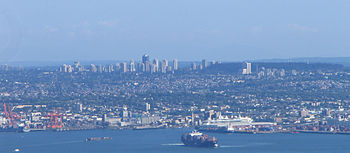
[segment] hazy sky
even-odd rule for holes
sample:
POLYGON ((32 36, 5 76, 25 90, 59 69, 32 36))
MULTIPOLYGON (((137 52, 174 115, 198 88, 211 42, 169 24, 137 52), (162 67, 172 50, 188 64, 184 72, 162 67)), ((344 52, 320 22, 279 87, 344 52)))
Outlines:
POLYGON ((0 60, 14 61, 45 60, 125 60, 133 59, 139 60, 144 53, 148 53, 152 57, 185 60, 198 60, 203 59, 229 61, 240 61, 248 59, 277 58, 305 57, 350 56, 350 0, 344 0, 252 0, 113 0, 0 0, 0 60))

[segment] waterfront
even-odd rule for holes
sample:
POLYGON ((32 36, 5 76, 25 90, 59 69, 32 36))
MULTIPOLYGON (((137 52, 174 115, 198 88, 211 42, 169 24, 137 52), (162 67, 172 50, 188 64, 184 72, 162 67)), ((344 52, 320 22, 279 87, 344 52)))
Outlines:
POLYGON ((228 152, 245 153, 295 153, 312 152, 317 153, 321 152, 332 153, 337 153, 348 152, 350 149, 349 135, 315 134, 284 134, 280 133, 272 134, 232 134, 208 133, 218 138, 220 147, 216 148, 193 148, 183 146, 180 140, 180 136, 184 133, 190 131, 190 129, 160 129, 158 130, 94 130, 78 131, 56 132, 48 132, 50 131, 27 133, 0 133, 0 150, 5 153, 12 152, 17 148, 22 152, 29 153, 147 153, 172 153, 176 152, 187 153, 203 153, 207 152, 230 153, 228 152), (107 136, 114 138, 111 140, 88 142, 84 142, 85 138, 90 137, 102 137, 107 136))

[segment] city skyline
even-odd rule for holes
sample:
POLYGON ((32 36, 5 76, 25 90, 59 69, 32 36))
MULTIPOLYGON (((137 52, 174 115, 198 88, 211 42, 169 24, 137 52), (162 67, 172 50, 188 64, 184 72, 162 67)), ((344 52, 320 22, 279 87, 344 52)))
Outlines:
MULTIPOLYGON (((206 68, 210 65, 214 65, 222 62, 214 61, 210 61, 210 62, 203 58, 200 62, 192 61, 191 66, 189 65, 181 67, 179 66, 179 62, 176 58, 169 62, 167 59, 160 60, 156 58, 156 57, 152 59, 148 54, 143 54, 140 61, 135 61, 134 59, 127 61, 116 62, 102 65, 103 64, 96 64, 92 63, 86 64, 81 64, 80 61, 74 61, 74 65, 66 64, 66 63, 60 66, 59 69, 60 72, 81 72, 85 71, 96 72, 124 72, 122 73, 131 72, 138 72, 159 73, 157 72, 163 73, 174 72, 180 69, 190 68, 190 70, 197 70, 198 65, 198 70, 202 70, 206 68)), ((2 66, 8 67, 8 65, 6 64, 2 66)))
POLYGON ((257 153, 304 152, 322 152, 337 153, 350 151, 348 139, 350 135, 350 41, 350 0, 295 0, 291 1, 271 0, 218 0, 177 0, 173 1, 155 0, 140 1, 106 0, 101 1, 85 0, 62 0, 58 1, 42 0, 1 0, 0 6, 0 152, 53 153, 65 152, 104 153, 126 152, 153 153, 208 153, 213 151, 222 153, 243 152, 257 153))
MULTIPOLYGON (((2 65, 17 66, 21 67, 50 66, 56 66, 64 64, 71 63, 79 61, 81 65, 100 64, 105 65, 109 64, 126 62, 128 63, 131 61, 138 62, 142 62, 142 60, 139 56, 131 59, 115 60, 81 60, 77 59, 71 60, 55 60, 47 61, 49 60, 39 61, 1 61, 0 59, 0 64, 2 65)), ((288 62, 309 63, 328 63, 341 64, 346 66, 350 66, 350 57, 312 57, 308 58, 304 57, 305 58, 299 58, 277 59, 260 59, 254 60, 232 61, 224 61, 209 59, 205 59, 206 61, 211 62, 216 61, 214 62, 225 63, 233 63, 256 62, 261 62, 284 63, 288 62)), ((201 63, 203 59, 199 60, 187 60, 189 61, 178 60, 178 58, 170 58, 173 59, 177 59, 178 62, 182 67, 185 63, 186 67, 190 67, 190 65, 193 69, 193 62, 197 64, 201 63)), ((161 58, 157 57, 157 55, 151 55, 153 59, 154 58, 158 60, 158 62, 161 62, 161 58)), ((145 54, 140 54, 143 55, 145 54)))

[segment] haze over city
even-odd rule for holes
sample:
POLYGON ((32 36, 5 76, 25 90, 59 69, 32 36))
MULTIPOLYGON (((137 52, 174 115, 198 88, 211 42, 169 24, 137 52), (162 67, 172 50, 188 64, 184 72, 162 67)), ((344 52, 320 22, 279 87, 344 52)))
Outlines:
POLYGON ((104 0, 100 1, 82 0, 0 0, 0 152, 51 153, 179 153, 187 152, 196 153, 276 153, 297 152, 318 153, 322 152, 333 153, 349 152, 350 148, 350 41, 350 0, 294 0, 290 1, 276 0, 172 0, 104 0))
POLYGON ((276 0, 262 1, 257 0, 251 1, 225 0, 220 1, 202 0, 187 1, 183 0, 173 1, 162 1, 158 0, 144 1, 70 1, 66 0, 56 1, 41 0, 31 1, 15 1, 3 0, 0 7, 0 45, 1 61, 35 61, 80 60, 124 60, 135 59, 146 52, 160 59, 171 59, 176 58, 181 61, 188 61, 205 59, 225 61, 239 61, 257 59, 306 57, 339 57, 350 56, 349 34, 350 29, 348 17, 350 2, 343 0, 336 1, 316 0, 308 0, 280 1, 276 0))

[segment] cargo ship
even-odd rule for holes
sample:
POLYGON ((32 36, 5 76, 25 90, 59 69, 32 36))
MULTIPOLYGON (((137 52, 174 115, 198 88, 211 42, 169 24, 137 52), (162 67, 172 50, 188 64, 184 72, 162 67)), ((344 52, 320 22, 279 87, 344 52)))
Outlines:
POLYGON ((90 137, 92 138, 87 138, 86 137, 85 142, 94 141, 108 140, 111 140, 113 138, 109 137, 90 137))
POLYGON ((217 138, 209 136, 205 134, 198 132, 195 129, 194 131, 190 133, 186 133, 183 135, 182 135, 181 139, 185 146, 202 147, 218 147, 217 140, 217 138))

